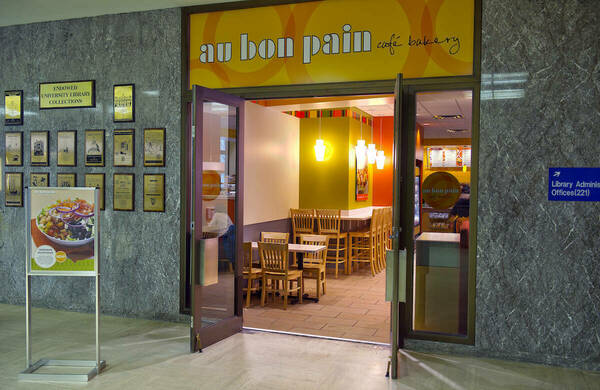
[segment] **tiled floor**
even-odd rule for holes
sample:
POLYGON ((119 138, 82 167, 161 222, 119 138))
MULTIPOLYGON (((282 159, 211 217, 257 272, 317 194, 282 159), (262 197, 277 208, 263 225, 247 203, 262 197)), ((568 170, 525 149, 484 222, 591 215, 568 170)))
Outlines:
MULTIPOLYGON (((321 297, 318 303, 305 301, 301 304, 288 305, 287 310, 283 310, 282 299, 278 297, 275 302, 271 301, 261 308, 259 296, 253 297, 251 307, 244 310, 244 326, 248 327, 360 340, 390 343, 390 305, 385 300, 385 273, 381 272, 374 277, 364 265, 359 271, 355 271, 350 275, 340 274, 336 280, 329 271, 327 275, 327 293, 321 297)), ((305 293, 315 297, 315 280, 307 280, 305 284, 305 293)))

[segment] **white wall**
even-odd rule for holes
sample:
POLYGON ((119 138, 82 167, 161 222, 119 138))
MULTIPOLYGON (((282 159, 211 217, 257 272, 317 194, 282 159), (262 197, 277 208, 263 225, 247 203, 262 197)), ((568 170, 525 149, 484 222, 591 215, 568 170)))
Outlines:
POLYGON ((267 108, 250 102, 246 102, 244 123, 245 127, 244 144, 244 225, 289 218, 289 208, 297 208, 299 204, 299 119, 271 108, 267 108))

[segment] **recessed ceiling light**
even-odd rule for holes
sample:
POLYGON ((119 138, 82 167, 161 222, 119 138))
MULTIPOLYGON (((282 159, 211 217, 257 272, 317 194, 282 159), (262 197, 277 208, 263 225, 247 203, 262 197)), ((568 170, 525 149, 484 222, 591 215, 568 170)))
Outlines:
POLYGON ((465 132, 469 131, 467 130, 469 129, 447 129, 447 133, 448 132, 452 134, 460 133, 465 132))
POLYGON ((433 115, 433 118, 440 120, 445 119, 463 119, 463 116, 460 114, 454 114, 450 115, 433 115))

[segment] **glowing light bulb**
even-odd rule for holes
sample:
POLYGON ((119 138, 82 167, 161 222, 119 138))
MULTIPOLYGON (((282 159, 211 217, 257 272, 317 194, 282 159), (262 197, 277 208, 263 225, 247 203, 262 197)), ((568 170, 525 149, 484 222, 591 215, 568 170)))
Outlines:
POLYGON ((368 164, 374 164, 376 160, 377 149, 375 144, 368 144, 367 152, 368 164))
POLYGON ((321 139, 317 139, 314 148, 316 157, 316 161, 324 161, 325 149, 324 141, 321 139))
POLYGON ((357 169, 364 169, 364 168, 366 164, 366 151, 365 140, 359 139, 355 148, 356 159, 357 169))
POLYGON ((385 161, 385 155, 383 150, 378 150, 376 156, 376 161, 377 169, 379 170, 384 169, 385 161))

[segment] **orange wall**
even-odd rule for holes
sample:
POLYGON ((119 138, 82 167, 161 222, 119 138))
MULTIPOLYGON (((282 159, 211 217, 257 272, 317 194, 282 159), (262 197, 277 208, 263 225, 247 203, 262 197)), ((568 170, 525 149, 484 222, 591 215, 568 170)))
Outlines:
POLYGON ((393 202, 393 172, 392 159, 393 141, 394 117, 389 117, 374 117, 373 138, 379 150, 380 130, 380 123, 382 126, 382 138, 383 148, 386 158, 384 170, 373 169, 373 206, 391 206, 393 202))

